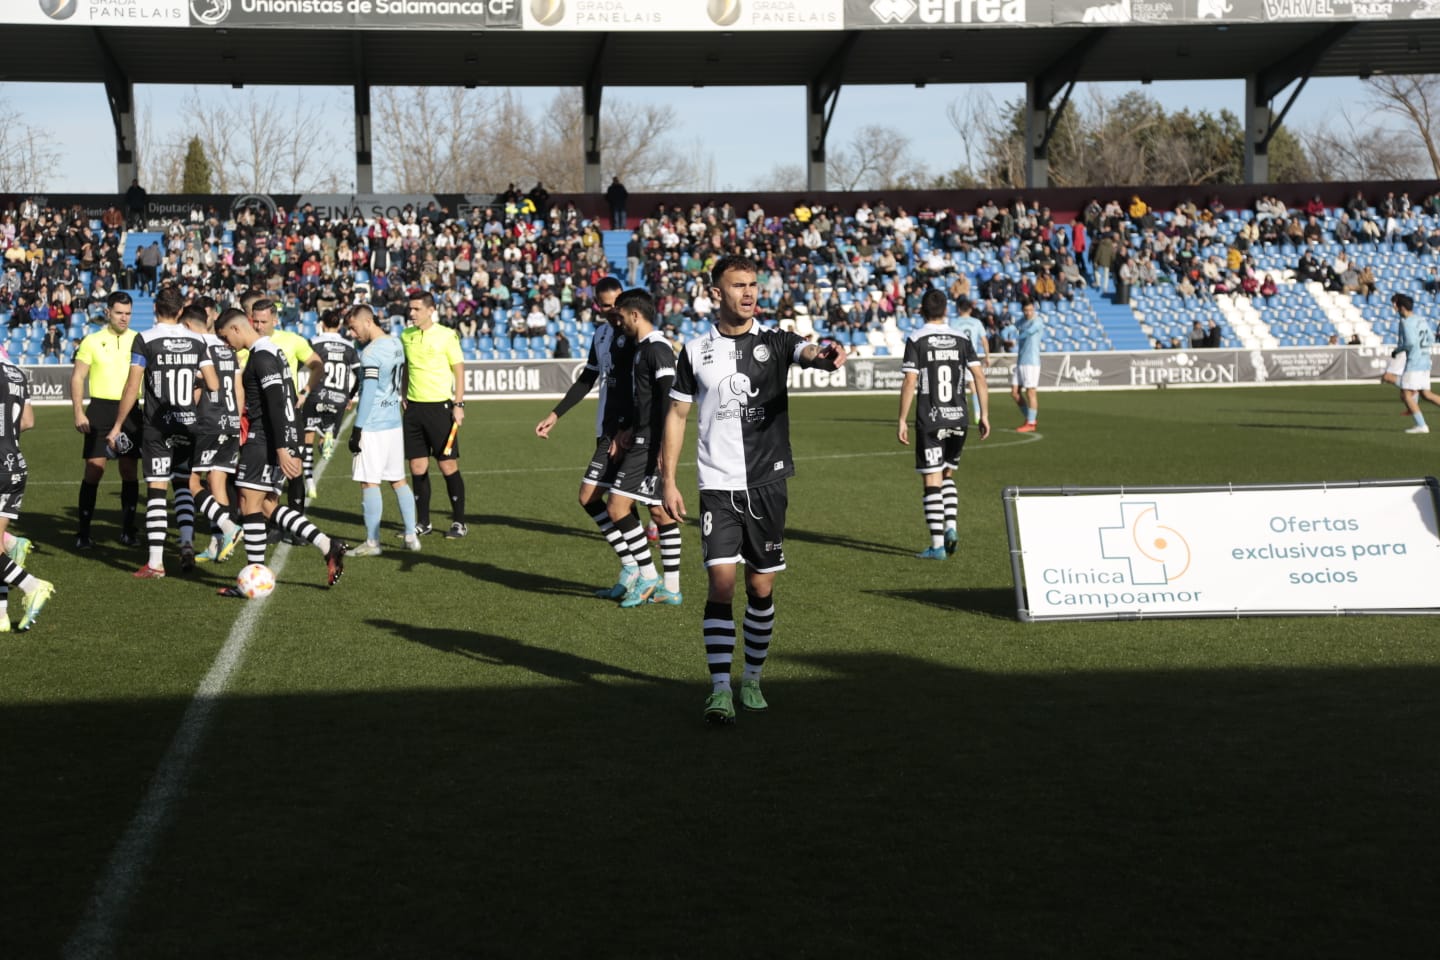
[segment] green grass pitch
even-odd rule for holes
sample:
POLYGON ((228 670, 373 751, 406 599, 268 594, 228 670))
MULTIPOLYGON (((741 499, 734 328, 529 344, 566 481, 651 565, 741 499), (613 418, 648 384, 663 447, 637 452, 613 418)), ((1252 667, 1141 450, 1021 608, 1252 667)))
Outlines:
MULTIPOLYGON (((1007 485, 1261 482, 1423 476, 1440 468, 1440 439, 1407 435, 1393 389, 1352 387, 1043 394, 1039 437, 1015 435, 1018 414, 997 390, 994 437, 968 447, 960 470, 961 552, 945 564, 910 559, 926 540, 911 452, 894 441, 895 398, 796 398, 791 405, 797 466, 766 691, 772 710, 717 731, 699 719, 707 684, 698 632, 705 587, 694 523, 685 528, 684 605, 624 611, 590 594, 613 579, 616 563, 573 499, 590 444, 591 406, 575 410, 545 443, 531 434, 548 401, 474 404, 463 438, 471 537, 350 563, 339 586, 326 592, 319 553, 295 547, 211 722, 115 931, 117 957, 1432 957, 1439 942, 1440 646, 1432 618, 1384 617, 1021 624, 1016 622, 999 491, 1007 485)), ((107 476, 91 555, 71 551, 79 462, 67 410, 46 408, 24 442, 32 477, 18 529, 39 544, 29 566, 60 588, 34 632, 0 637, 0 957, 54 957, 71 936, 195 694, 245 604, 213 595, 241 564, 153 583, 130 580, 144 553, 114 545, 119 483, 107 476)), ((360 536, 359 501, 341 445, 310 516, 353 544, 360 536)), ((681 472, 690 507, 697 507, 692 466, 681 472)))

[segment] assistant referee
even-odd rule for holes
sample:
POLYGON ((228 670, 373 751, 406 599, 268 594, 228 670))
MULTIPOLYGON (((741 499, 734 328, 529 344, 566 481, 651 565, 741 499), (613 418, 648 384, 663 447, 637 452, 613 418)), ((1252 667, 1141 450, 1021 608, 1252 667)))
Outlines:
MULTIPOLYGON (((77 550, 92 548, 91 526, 100 484, 106 470, 107 454, 105 439, 114 425, 119 403, 129 372, 133 342, 137 334, 129 328, 132 312, 132 298, 125 291, 115 291, 106 298, 106 327, 83 338, 76 352, 70 386, 75 428, 83 437, 82 454, 85 464, 78 502, 77 550), (90 398, 88 409, 82 406, 87 391, 90 398)), ((139 492, 137 469, 141 428, 139 406, 128 415, 117 447, 122 448, 118 456, 121 479, 122 527, 120 542, 127 546, 138 544, 136 517, 139 492)))
POLYGON ((400 336, 406 359, 407 387, 404 420, 404 453, 409 463, 417 509, 416 535, 431 533, 430 508, 429 458, 433 455, 445 481, 452 509, 452 524, 444 535, 448 540, 467 536, 464 481, 458 469, 459 443, 458 430, 464 419, 464 357, 456 331, 437 322, 435 302, 431 294, 415 290, 408 299, 408 315, 411 323, 400 336))

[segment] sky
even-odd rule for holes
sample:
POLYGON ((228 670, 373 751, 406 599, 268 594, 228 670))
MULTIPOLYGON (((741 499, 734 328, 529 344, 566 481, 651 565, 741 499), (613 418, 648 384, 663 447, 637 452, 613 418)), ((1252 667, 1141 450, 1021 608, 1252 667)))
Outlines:
MULTIPOLYGON (((805 159, 804 89, 800 87, 748 88, 677 88, 616 88, 606 91, 606 100, 672 104, 683 123, 674 138, 678 145, 706 141, 715 163, 715 190, 753 190, 777 164, 802 164, 805 159), (749 136, 736 138, 729 123, 722 137, 708 138, 708 119, 730 114, 738 96, 755 105, 749 116, 749 136)), ((46 190, 57 193, 101 193, 116 190, 112 124, 102 84, 2 83, 0 100, 29 124, 48 130, 62 157, 46 190)), ((1023 84, 1000 84, 977 87, 933 83, 923 89, 910 86, 847 86, 841 90, 829 137, 830 147, 843 146, 860 128, 877 122, 900 130, 929 169, 936 172, 955 168, 961 140, 946 118, 947 105, 972 91, 984 91, 1001 103, 1023 96, 1023 84)), ((248 87, 236 91, 228 86, 136 85, 136 99, 140 114, 156 123, 155 141, 170 141, 182 134, 173 120, 182 101, 195 89, 204 98, 300 97, 333 105, 335 153, 353 157, 353 127, 350 88, 248 87)), ((1111 96, 1131 87, 1144 89, 1168 109, 1228 109, 1240 116, 1244 97, 1243 80, 1160 82, 1149 85, 1110 83, 1078 86, 1074 98, 1078 102, 1092 86, 1111 96)), ((1326 78, 1309 81, 1286 120, 1288 128, 1316 127, 1335 118, 1338 107, 1362 116, 1366 90, 1356 78, 1326 78)), ((526 88, 521 95, 538 105, 550 101, 554 88, 526 88)), ((1289 89, 1273 104, 1277 110, 1289 95, 1289 89)))

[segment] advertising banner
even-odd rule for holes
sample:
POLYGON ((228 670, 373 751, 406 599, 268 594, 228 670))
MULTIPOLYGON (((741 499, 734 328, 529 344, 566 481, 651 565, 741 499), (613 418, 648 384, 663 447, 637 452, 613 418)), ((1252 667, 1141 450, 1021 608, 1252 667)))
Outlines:
POLYGON ((201 27, 261 27, 323 29, 517 29, 521 27, 520 5, 526 0, 188 0, 190 25, 201 27))
POLYGON ((527 30, 618 31, 743 31, 841 30, 846 22, 843 0, 524 0, 524 25, 527 30))
POLYGON ((1437 525, 1438 481, 1427 478, 1389 481, 1238 487, 1167 487, 1066 490, 1009 488, 1004 493, 1019 616, 1021 620, 1120 619, 1296 614, 1411 613, 1440 614, 1432 585, 1440 575, 1440 529, 1437 525))
POLYGON ((0 23, 68 25, 79 26, 167 27, 182 27, 190 25, 186 0, 5 0, 0 11, 0 23))

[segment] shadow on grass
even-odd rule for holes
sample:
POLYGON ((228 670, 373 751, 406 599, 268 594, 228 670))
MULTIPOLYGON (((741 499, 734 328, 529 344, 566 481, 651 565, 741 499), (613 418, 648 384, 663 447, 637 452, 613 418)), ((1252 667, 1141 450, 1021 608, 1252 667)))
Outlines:
POLYGON ((840 534, 828 533, 790 527, 785 530, 785 539, 886 555, 910 557, 914 551, 890 544, 885 544, 857 539, 840 534))
MULTIPOLYGON (((442 654, 499 662, 536 675, 522 684, 227 697, 123 931, 119 957, 845 957, 1431 957, 1440 938, 1437 885, 1440 718, 1436 668, 981 673, 895 655, 806 656, 775 663, 766 686, 772 710, 718 730, 699 722, 703 683, 670 682, 465 628, 427 631, 385 620, 379 626, 442 654)), ((0 898, 17 922, 0 926, 0 956, 55 956, 151 776, 186 702, 168 701, 6 705, 0 835, 7 857, 0 898)))
POLYGON ((984 615, 997 619, 1016 621, 1016 598, 1013 588, 930 588, 909 590, 866 590, 868 594, 899 600, 919 603, 945 610, 960 611, 984 615))
POLYGON ((519 668, 541 676, 570 683, 583 684, 598 682, 598 678, 609 677, 648 682, 666 682, 662 678, 555 649, 528 645, 507 637, 467 630, 426 628, 390 620, 366 620, 368 625, 389 631, 405 641, 418 643, 440 652, 451 653, 484 663, 519 668))

